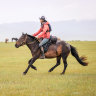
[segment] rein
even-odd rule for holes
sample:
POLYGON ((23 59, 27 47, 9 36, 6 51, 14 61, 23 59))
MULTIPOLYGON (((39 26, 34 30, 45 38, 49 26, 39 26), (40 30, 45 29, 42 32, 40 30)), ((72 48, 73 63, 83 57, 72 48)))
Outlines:
MULTIPOLYGON (((26 42, 28 37, 27 36, 29 35, 26 35, 25 39, 23 43, 30 45, 31 44, 35 42, 33 41, 28 43, 26 42)), ((37 42, 37 41, 36 40, 36 42, 37 42)))
POLYGON ((30 43, 26 43, 29 45, 35 42, 28 42, 30 43))
POLYGON ((27 36, 27 34, 23 43, 25 43, 26 45, 27 36))

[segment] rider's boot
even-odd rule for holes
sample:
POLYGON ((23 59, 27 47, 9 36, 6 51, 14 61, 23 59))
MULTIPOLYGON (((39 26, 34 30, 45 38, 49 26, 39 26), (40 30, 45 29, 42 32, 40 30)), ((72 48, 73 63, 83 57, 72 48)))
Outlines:
POLYGON ((44 50, 42 46, 40 47, 41 51, 41 54, 40 59, 44 59, 45 57, 44 50))

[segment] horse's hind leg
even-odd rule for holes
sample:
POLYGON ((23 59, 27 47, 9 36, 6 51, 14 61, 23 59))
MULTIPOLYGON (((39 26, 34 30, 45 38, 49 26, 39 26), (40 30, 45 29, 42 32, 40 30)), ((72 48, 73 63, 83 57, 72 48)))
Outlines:
POLYGON ((64 65, 64 68, 62 73, 60 74, 64 74, 66 70, 68 64, 67 63, 67 59, 66 61, 67 57, 68 56, 62 56, 63 61, 64 65))
POLYGON ((56 65, 51 68, 48 72, 52 72, 56 67, 60 65, 61 56, 59 56, 57 57, 57 61, 56 65))

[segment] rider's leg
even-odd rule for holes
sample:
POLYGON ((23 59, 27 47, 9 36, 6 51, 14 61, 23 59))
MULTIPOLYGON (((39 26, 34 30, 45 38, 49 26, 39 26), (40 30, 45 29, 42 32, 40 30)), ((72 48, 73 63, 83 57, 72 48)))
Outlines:
POLYGON ((44 50, 42 46, 50 40, 46 38, 44 39, 40 42, 39 46, 41 50, 41 57, 39 58, 44 59, 45 58, 44 51, 44 50))

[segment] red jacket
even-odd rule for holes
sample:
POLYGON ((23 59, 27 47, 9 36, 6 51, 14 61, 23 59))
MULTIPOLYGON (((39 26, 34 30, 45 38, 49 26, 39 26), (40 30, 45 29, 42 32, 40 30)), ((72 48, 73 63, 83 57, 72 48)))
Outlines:
POLYGON ((45 38, 49 39, 50 37, 49 27, 48 24, 50 23, 46 22, 43 26, 44 27, 42 27, 38 30, 39 31, 34 34, 33 35, 33 36, 37 36, 38 34, 38 38, 45 38))

